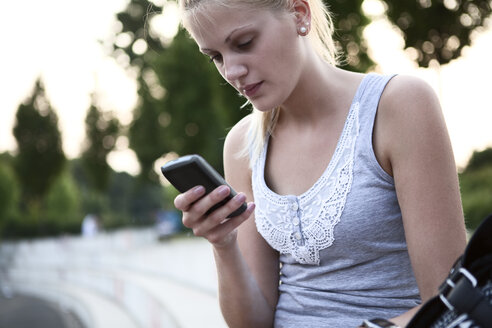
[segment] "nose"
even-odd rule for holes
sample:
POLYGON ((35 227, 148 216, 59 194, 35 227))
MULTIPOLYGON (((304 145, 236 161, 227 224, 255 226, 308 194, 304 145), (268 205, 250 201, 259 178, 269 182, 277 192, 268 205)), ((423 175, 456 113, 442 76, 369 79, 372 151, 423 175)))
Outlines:
POLYGON ((239 80, 244 76, 246 75, 248 71, 247 67, 243 61, 242 62, 239 56, 230 56, 232 57, 224 58, 224 75, 227 81, 231 83, 232 83, 239 80))

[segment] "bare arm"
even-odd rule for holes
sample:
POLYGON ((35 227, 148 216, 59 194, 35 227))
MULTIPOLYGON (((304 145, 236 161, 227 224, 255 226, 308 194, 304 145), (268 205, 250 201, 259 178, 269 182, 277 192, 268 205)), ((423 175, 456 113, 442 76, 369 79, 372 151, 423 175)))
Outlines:
MULTIPOLYGON (((224 254, 228 251, 221 248, 215 248, 216 260, 218 264, 220 301, 223 314, 231 327, 273 327, 273 319, 278 296, 279 270, 278 254, 273 250, 259 234, 255 226, 254 215, 238 228, 238 246, 243 263, 241 267, 241 272, 230 270, 232 266, 220 265, 221 261, 228 260, 231 253, 224 254), (243 277, 244 283, 237 284, 238 275, 243 277)), ((251 181, 251 174, 247 157, 238 158, 238 154, 242 148, 247 127, 248 118, 239 123, 228 135, 224 149, 224 166, 226 179, 234 188, 245 192, 249 200, 253 200, 251 181)))
POLYGON ((203 195, 199 192, 191 191, 178 196, 175 201, 176 208, 183 210, 183 223, 193 230, 194 234, 208 239, 213 246, 218 275, 219 291, 219 299, 222 312, 227 323, 231 327, 273 327, 274 312, 278 296, 279 267, 278 256, 266 243, 256 230, 253 211, 255 206, 250 202, 247 210, 241 215, 232 219, 224 221, 227 215, 240 206, 244 199, 251 202, 253 198, 251 183, 251 173, 248 166, 248 159, 237 156, 246 133, 248 119, 246 118, 235 126, 227 136, 224 151, 224 159, 225 177, 228 182, 239 194, 225 205, 206 217, 205 212, 228 194, 220 194, 220 187, 209 195, 194 202, 203 195))
MULTIPOLYGON (((451 146, 445 123, 438 100, 429 86, 416 79, 402 76, 394 78, 387 86, 380 103, 374 136, 374 143, 377 155, 384 169, 394 177, 396 190, 402 214, 406 238, 412 266, 423 302, 437 293, 437 288, 447 275, 452 265, 465 248, 466 238, 457 173, 451 146)), ((392 320, 402 326, 406 325, 416 309, 392 320)))

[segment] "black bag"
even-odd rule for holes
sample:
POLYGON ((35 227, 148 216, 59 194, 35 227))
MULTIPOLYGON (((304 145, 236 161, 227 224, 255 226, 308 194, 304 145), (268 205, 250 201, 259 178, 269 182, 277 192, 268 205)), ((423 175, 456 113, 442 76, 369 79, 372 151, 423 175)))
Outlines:
POLYGON ((490 215, 479 226, 468 243, 464 253, 456 262, 449 275, 439 289, 439 294, 425 303, 408 324, 406 328, 492 328, 492 215, 490 215))

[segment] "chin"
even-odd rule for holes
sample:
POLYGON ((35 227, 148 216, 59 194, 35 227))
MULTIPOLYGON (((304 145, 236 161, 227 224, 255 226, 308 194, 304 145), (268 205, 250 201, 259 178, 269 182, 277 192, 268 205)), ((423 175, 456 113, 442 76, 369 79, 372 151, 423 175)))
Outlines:
POLYGON ((250 102, 253 106, 253 107, 259 111, 263 112, 267 112, 276 108, 280 106, 280 104, 276 102, 266 101, 260 101, 259 99, 257 100, 250 100, 250 102))

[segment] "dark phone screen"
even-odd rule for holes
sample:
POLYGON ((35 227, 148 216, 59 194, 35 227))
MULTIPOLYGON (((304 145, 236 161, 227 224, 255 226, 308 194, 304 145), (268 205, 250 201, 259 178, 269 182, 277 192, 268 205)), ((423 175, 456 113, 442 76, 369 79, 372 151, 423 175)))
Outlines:
POLYGON ((178 168, 174 170, 167 171, 165 174, 166 178, 182 193, 183 193, 196 186, 201 185, 205 187, 207 193, 211 192, 218 186, 206 175, 203 172, 200 168, 196 162, 192 162, 178 168))
MULTIPOLYGON (((183 193, 198 185, 202 185, 205 189, 207 194, 209 193, 219 186, 227 183, 210 167, 209 171, 213 171, 208 174, 204 171, 209 164, 203 164, 193 160, 189 161, 167 167, 165 165, 161 170, 164 175, 173 185, 177 190, 183 193)), ((206 212, 210 213, 224 204, 229 200, 236 195, 235 191, 231 187, 231 192, 227 198, 216 204, 206 212)), ((243 213, 247 206, 245 202, 241 207, 229 215, 228 217, 233 217, 243 213)))

